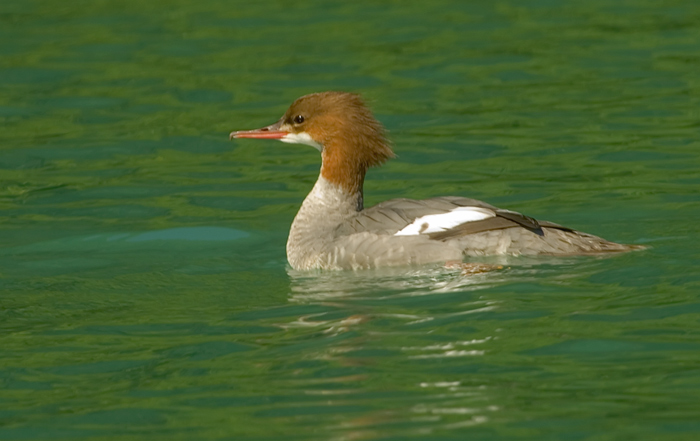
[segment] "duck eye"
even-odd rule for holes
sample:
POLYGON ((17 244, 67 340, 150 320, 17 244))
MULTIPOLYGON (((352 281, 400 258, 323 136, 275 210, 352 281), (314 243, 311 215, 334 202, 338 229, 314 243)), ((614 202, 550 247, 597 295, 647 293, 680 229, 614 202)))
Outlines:
POLYGON ((297 124, 302 124, 305 120, 305 119, 302 115, 298 115, 294 117, 293 121, 297 124))

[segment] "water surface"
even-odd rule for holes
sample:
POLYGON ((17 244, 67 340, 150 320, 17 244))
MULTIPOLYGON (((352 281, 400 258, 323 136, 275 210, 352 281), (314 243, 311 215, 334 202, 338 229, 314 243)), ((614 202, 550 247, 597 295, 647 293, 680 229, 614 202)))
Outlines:
POLYGON ((700 254, 696 246, 700 213, 700 8, 692 1, 549 2, 544 0, 485 2, 238 2, 181 0, 174 2, 8 1, 0 9, 0 440, 203 440, 604 439, 695 440, 700 432, 700 254), (368 205, 393 197, 468 196, 623 242, 649 245, 649 250, 607 258, 491 258, 505 269, 468 278, 439 267, 357 272, 297 272, 288 268, 284 252, 288 226, 319 171, 315 149, 267 141, 227 141, 228 131, 269 125, 301 94, 333 89, 361 92, 390 131, 399 158, 369 174, 365 191, 368 205))

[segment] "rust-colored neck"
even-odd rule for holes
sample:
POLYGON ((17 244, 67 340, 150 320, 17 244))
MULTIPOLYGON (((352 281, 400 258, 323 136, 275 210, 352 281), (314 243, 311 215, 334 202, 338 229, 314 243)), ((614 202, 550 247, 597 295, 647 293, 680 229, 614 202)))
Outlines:
POLYGON ((362 197, 364 179, 366 174, 367 168, 351 150, 332 145, 324 146, 322 154, 321 176, 330 182, 339 187, 349 195, 353 195, 358 194, 362 197))

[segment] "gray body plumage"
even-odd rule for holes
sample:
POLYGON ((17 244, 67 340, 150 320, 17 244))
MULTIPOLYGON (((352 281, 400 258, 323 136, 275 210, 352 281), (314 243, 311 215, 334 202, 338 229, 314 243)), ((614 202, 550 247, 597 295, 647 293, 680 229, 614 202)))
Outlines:
POLYGON ((542 222, 512 211, 502 210, 478 200, 459 197, 442 197, 423 200, 397 199, 383 202, 373 207, 358 210, 359 194, 349 195, 333 184, 320 177, 310 194, 306 198, 292 225, 287 245, 288 260, 294 269, 359 269, 405 265, 414 265, 459 260, 467 256, 502 255, 577 255, 629 251, 635 247, 615 243, 548 222, 542 222), (444 231, 413 235, 394 235, 416 219, 427 215, 447 213, 459 207, 477 207, 491 212, 493 216, 482 220, 466 222, 444 231))

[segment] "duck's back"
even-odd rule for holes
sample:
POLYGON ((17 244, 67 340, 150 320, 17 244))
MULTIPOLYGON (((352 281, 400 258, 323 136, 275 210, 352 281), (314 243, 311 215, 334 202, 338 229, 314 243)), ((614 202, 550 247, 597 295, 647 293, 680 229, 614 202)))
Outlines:
POLYGON ((500 209, 484 202, 469 198, 455 197, 440 197, 424 200, 399 199, 389 200, 361 211, 337 227, 336 239, 369 233, 373 235, 391 237, 398 241, 405 240, 445 244, 452 248, 459 248, 463 254, 472 256, 505 254, 514 255, 531 255, 538 254, 561 255, 595 254, 628 251, 637 247, 614 243, 598 237, 545 221, 540 221, 516 212, 500 209))

